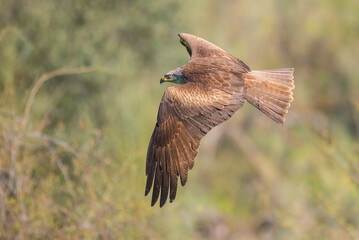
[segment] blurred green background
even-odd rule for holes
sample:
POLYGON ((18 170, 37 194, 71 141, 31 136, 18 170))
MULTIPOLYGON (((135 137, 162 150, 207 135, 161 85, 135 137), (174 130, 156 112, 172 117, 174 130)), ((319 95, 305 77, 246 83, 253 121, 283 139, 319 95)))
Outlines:
POLYGON ((232 0, 164 1, 125 0, 117 1, 0 0, 0 239, 359 239, 359 91, 359 13, 359 2, 355 0, 237 1, 232 0), (253 69, 265 69, 286 67, 295 67, 294 100, 284 125, 276 124, 248 103, 227 122, 213 130, 203 141, 187 185, 179 188, 176 201, 162 208, 150 206, 150 197, 144 198, 146 150, 156 119, 159 102, 167 86, 158 84, 164 73, 186 63, 189 57, 176 36, 181 32, 191 33, 213 42, 247 63, 253 69))

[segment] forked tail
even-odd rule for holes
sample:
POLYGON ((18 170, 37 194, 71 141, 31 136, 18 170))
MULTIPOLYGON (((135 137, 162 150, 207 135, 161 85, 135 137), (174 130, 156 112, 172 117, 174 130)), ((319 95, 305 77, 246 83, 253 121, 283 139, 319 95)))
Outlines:
POLYGON ((251 71, 245 75, 245 83, 247 87, 247 99, 250 103, 261 111, 276 122, 280 123, 284 123, 286 114, 288 113, 288 109, 293 99, 292 95, 293 95, 292 91, 294 88, 293 74, 294 70, 293 68, 283 68, 283 69, 251 71))

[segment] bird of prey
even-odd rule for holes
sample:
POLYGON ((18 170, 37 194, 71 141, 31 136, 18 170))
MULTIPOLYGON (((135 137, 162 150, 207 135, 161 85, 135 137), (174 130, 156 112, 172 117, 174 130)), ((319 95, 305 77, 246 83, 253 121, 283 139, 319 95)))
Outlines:
POLYGON ((149 193, 153 185, 152 201, 150 205, 155 205, 160 195, 160 208, 164 205, 169 195, 170 203, 176 198, 178 177, 183 187, 186 183, 188 172, 194 165, 194 158, 196 157, 201 139, 213 128, 229 119, 247 101, 277 123, 284 123, 287 112, 293 99, 292 92, 294 87, 293 76, 294 68, 286 68, 271 70, 252 70, 243 62, 217 46, 201 38, 185 33, 178 34, 180 42, 186 49, 190 56, 190 62, 166 74, 161 78, 160 83, 167 82, 176 83, 177 85, 168 87, 164 94, 158 110, 157 121, 148 148, 146 160, 146 169, 147 181, 145 189, 145 196, 149 193))

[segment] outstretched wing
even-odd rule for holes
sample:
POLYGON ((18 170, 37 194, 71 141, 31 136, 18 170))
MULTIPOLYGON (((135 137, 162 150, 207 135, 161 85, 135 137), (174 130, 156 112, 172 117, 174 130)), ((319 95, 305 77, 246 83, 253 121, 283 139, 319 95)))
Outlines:
POLYGON ((237 67, 241 67, 242 68, 242 72, 246 72, 250 71, 250 68, 243 62, 230 54, 221 48, 210 42, 206 40, 190 34, 185 33, 181 33, 177 35, 180 37, 180 43, 184 46, 186 47, 187 51, 191 57, 191 59, 198 58, 205 58, 212 57, 226 59, 230 60, 236 63, 237 63, 237 67))
POLYGON ((147 179, 145 195, 149 193, 153 184, 152 206, 156 203, 161 191, 160 206, 162 207, 165 203, 169 194, 171 203, 176 196, 178 176, 183 187, 187 180, 188 169, 192 169, 194 163, 194 159, 197 154, 201 139, 214 127, 229 119, 245 102, 245 87, 241 75, 235 75, 225 72, 218 72, 214 73, 198 75, 197 78, 206 78, 201 81, 189 82, 186 84, 167 88, 161 101, 158 113, 156 125, 149 144, 146 162, 146 171, 147 179))

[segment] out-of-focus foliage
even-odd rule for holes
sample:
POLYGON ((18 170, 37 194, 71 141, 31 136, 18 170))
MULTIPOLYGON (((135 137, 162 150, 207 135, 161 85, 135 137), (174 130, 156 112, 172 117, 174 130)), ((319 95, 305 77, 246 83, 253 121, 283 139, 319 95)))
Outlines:
POLYGON ((188 1, 144 1, 140 0, 122 1, 63 1, 47 0, 37 1, 14 0, 0 2, 0 239, 359 239, 359 102, 358 98, 359 14, 359 2, 354 0, 280 1, 271 0, 259 1, 188 1), (189 32, 215 43, 241 59, 254 69, 295 67, 295 98, 284 126, 278 125, 247 104, 228 122, 215 129, 204 139, 194 168, 189 174, 189 180, 185 188, 180 188, 175 202, 162 208, 150 206, 150 199, 143 196, 145 179, 144 168, 147 145, 155 123, 159 103, 165 87, 159 85, 159 79, 166 72, 186 63, 188 59, 185 49, 179 45, 177 36, 178 32, 189 32))

